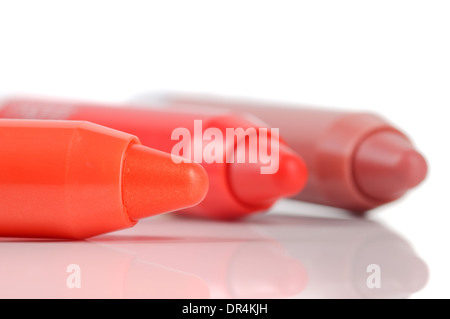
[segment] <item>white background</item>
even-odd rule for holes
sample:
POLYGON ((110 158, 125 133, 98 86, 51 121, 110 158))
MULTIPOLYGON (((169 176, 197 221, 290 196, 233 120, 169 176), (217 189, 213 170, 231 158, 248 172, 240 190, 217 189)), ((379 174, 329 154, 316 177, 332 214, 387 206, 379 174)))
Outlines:
POLYGON ((371 111, 381 114, 409 134, 430 162, 430 172, 427 181, 400 201, 375 212, 371 217, 389 224, 411 242, 431 270, 428 286, 414 296, 421 298, 448 298, 450 281, 449 232, 450 213, 448 201, 449 194, 450 80, 450 1, 423 1, 280 1, 184 1, 93 1, 2 1, 0 5, 0 93, 27 93, 101 101, 126 101, 143 92, 176 91, 199 93, 215 93, 231 97, 248 97, 371 111))

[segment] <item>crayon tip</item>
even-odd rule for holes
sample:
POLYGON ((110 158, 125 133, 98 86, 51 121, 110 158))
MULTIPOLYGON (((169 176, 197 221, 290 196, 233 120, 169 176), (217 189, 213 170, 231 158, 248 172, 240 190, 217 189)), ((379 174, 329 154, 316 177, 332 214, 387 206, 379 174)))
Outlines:
POLYGON ((209 183, 207 173, 201 165, 194 163, 175 163, 170 154, 164 153, 144 146, 139 144, 135 144, 129 147, 126 157, 123 170, 123 200, 129 216, 130 220, 136 220, 158 214, 190 207, 195 205, 202 201, 208 191, 209 183))
MULTIPOLYGON (((294 195, 300 192, 306 184, 307 176, 307 170, 306 165, 300 157, 287 146, 280 144, 279 152, 279 156, 272 158, 270 164, 260 162, 252 163, 248 162, 242 163, 232 163, 229 167, 229 178, 231 189, 234 194, 239 200, 247 205, 257 207, 266 207, 272 205, 276 200, 294 195), (278 168, 277 172, 266 174, 262 174, 261 169, 269 166, 278 168)), ((237 147, 246 147, 248 151, 248 145, 244 146, 241 142, 237 147)))
POLYGON ((399 197, 407 191, 421 183, 425 178, 427 174, 427 165, 426 161, 421 154, 416 151, 410 141, 400 134, 393 132, 378 132, 364 140, 355 154, 354 165, 355 179, 360 188, 366 195, 379 200, 391 200, 399 197))

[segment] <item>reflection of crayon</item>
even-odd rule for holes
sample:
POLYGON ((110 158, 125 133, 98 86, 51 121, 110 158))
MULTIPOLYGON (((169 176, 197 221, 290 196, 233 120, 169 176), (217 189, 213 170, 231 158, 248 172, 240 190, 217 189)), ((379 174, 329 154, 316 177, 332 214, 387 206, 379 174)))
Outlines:
POLYGON ((303 267, 299 261, 291 258, 286 252, 283 246, 268 237, 262 236, 252 230, 252 226, 245 223, 231 223, 214 222, 186 219, 179 219, 169 217, 141 223, 139 229, 134 230, 127 236, 128 232, 122 232, 118 235, 96 237, 96 241, 112 245, 117 248, 127 250, 137 255, 140 259, 192 274, 207 283, 210 289, 212 298, 286 298, 294 296, 303 290, 308 280, 303 267), (155 231, 161 240, 146 244, 142 242, 138 244, 133 239, 135 235, 138 241, 140 234, 147 234, 155 231))
POLYGON ((1 119, 0 124, 0 213, 0 236, 9 237, 45 237, 81 239, 116 230, 134 226, 139 219, 195 205, 202 200, 208 190, 208 178, 203 168, 195 163, 174 163, 170 155, 141 145, 135 136, 91 123, 73 121, 17 120, 1 119))
POLYGON ((292 149, 304 158, 309 171, 309 177, 305 189, 295 197, 296 199, 348 209, 358 212, 368 210, 398 199, 424 179, 427 172, 427 165, 424 158, 415 149, 408 137, 383 119, 371 113, 353 113, 314 108, 302 108, 251 102, 226 100, 197 96, 174 96, 168 97, 166 103, 177 109, 197 107, 205 107, 210 110, 215 108, 228 110, 248 112, 257 116, 272 126, 280 129, 280 133, 292 149))
POLYGON ((140 223, 139 227, 95 238, 99 241, 136 254, 140 259, 192 274, 201 279, 209 286, 212 298, 405 298, 425 287, 428 277, 428 267, 417 255, 406 240, 379 223, 361 219, 337 219, 285 216, 275 213, 263 216, 256 215, 239 223, 229 223, 184 219, 177 219, 171 216, 162 216, 140 223), (155 241, 150 244, 141 243, 141 239, 146 233, 155 236, 155 241), (381 280, 381 286, 377 289, 377 280, 381 280))
POLYGON ((102 106, 89 103, 33 99, 12 99, 4 101, 0 107, 0 118, 22 118, 76 120, 88 121, 136 135, 144 145, 173 154, 174 147, 180 143, 184 145, 183 152, 175 152, 175 155, 182 155, 198 163, 201 162, 208 174, 210 183, 210 190, 203 201, 198 205, 183 211, 183 215, 191 215, 212 218, 229 219, 242 217, 255 212, 265 211, 280 198, 290 196, 299 192, 305 184, 307 176, 306 167, 298 155, 291 151, 272 129, 264 127, 250 119, 227 112, 197 112, 191 109, 186 112, 174 112, 157 109, 148 109, 125 107, 102 106), (207 148, 211 146, 212 142, 222 145, 209 151, 214 155, 213 161, 204 157, 207 148), (179 143, 174 133, 179 130, 189 133, 189 137, 184 137, 179 143), (235 131, 229 139, 228 130, 235 131), (199 122, 202 126, 195 126, 199 122))
POLYGON ((2 258, 0 262, 0 298, 31 298, 36 299, 59 298, 114 298, 209 298, 209 290, 205 283, 199 278, 193 275, 140 260, 133 255, 113 248, 89 242, 1 242, 0 247, 0 254, 2 258))
POLYGON ((265 223, 260 223, 257 227, 262 234, 273 237, 286 247, 290 255, 301 261, 307 271, 309 282, 308 286, 297 297, 302 298, 406 298, 424 287, 428 279, 428 270, 426 265, 417 255, 408 242, 381 224, 372 221, 361 219, 347 219, 337 220, 322 218, 303 218, 268 215, 265 223))

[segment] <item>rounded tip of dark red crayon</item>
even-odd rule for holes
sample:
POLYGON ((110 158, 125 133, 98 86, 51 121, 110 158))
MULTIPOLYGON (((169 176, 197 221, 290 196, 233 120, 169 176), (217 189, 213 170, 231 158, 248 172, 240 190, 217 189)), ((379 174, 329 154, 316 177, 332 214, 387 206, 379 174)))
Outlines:
POLYGON ((378 200, 391 200, 399 197, 407 191, 421 183, 425 178, 427 174, 427 163, 423 156, 418 152, 414 148, 410 141, 402 135, 392 131, 384 131, 375 133, 364 140, 355 154, 354 165, 355 179, 362 192, 371 197, 378 200))

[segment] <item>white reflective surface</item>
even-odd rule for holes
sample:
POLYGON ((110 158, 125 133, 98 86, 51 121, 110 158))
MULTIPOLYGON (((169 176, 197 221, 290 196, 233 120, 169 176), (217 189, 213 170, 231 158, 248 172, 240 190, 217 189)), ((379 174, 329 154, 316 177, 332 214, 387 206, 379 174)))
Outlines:
POLYGON ((268 213, 254 216, 244 221, 229 223, 191 219, 166 215, 140 221, 134 228, 108 234, 81 242, 28 240, 3 238, 0 244, 0 298, 393 298, 407 298, 422 290, 426 285, 429 276, 426 262, 418 256, 405 237, 378 222, 361 219, 310 217, 302 216, 302 212, 285 214, 281 206, 268 213))

